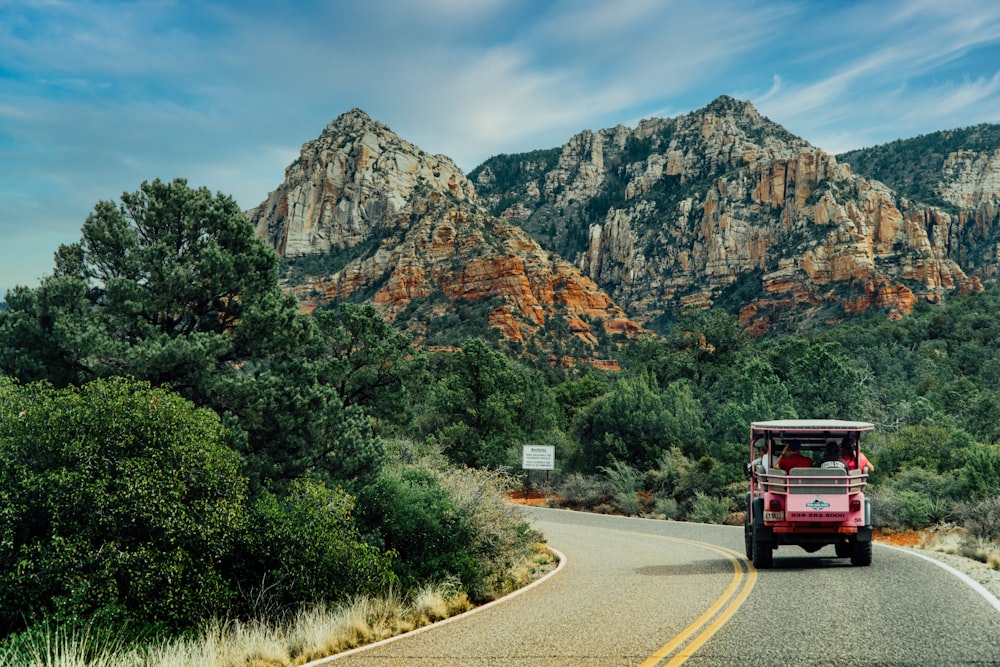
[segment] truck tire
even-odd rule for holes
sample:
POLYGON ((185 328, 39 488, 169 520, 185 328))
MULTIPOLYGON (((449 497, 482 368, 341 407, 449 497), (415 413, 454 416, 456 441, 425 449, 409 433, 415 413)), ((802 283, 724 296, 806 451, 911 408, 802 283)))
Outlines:
POLYGON ((748 560, 752 560, 753 556, 753 537, 751 519, 751 493, 746 493, 746 515, 744 524, 745 534, 745 552, 748 560))
POLYGON ((853 566, 867 566, 871 565, 872 559, 872 541, 854 541, 851 555, 851 562, 853 566))
POLYGON ((753 548, 752 561, 755 568, 760 569, 768 569, 772 567, 773 563, 773 555, 770 530, 763 526, 757 525, 753 525, 753 548))

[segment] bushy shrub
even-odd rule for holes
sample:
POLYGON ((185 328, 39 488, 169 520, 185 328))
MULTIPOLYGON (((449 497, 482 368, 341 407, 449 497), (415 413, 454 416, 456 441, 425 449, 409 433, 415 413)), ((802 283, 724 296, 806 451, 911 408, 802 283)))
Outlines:
POLYGON ((676 519, 679 515, 679 506, 676 500, 671 497, 655 497, 653 510, 655 514, 660 515, 667 519, 672 520, 676 519))
POLYGON ((898 529, 904 526, 902 504, 891 494, 882 492, 872 489, 867 494, 872 506, 872 523, 873 527, 898 529))
POLYGON ((579 473, 573 473, 566 476, 557 488, 557 492, 565 504, 578 509, 592 509, 608 498, 609 492, 606 480, 601 477, 586 475, 579 473))
POLYGON ((888 482, 883 486, 887 486, 896 492, 911 491, 926 498, 941 500, 958 500, 965 494, 965 486, 961 478, 955 472, 951 471, 942 474, 922 468, 906 468, 899 472, 888 482))
POLYGON ((224 433, 216 415, 166 391, 151 388, 148 383, 119 379, 95 381, 79 388, 56 390, 42 383, 20 387, 0 377, 0 627, 9 632, 46 617, 78 624, 94 617, 112 623, 156 623, 172 628, 191 626, 205 617, 226 612, 235 594, 221 572, 230 546, 245 522, 246 481, 239 473, 239 456, 222 444, 224 433))
POLYGON ((680 505, 690 504, 698 493, 709 494, 720 486, 715 477, 714 472, 717 467, 717 461, 710 456, 702 456, 697 461, 693 461, 683 454, 680 449, 675 447, 663 453, 658 461, 657 467, 653 475, 654 480, 653 489, 659 495, 669 495, 675 498, 680 505))
POLYGON ((1000 491, 1000 445, 994 445, 984 446, 980 445, 969 449, 967 455, 963 471, 971 492, 981 494, 992 494, 1000 491))
POLYGON ((993 542, 1000 542, 1000 496, 994 496, 960 506, 956 512, 961 523, 969 536, 973 538, 993 542))
POLYGON ((873 527, 898 529, 904 527, 903 510, 902 503, 890 493, 877 490, 869 487, 868 498, 871 503, 872 513, 872 523, 873 527))
POLYGON ((359 516, 368 541, 397 554, 393 568, 405 590, 429 581, 438 580, 450 575, 457 577, 467 589, 474 588, 481 579, 482 574, 471 547, 473 533, 459 512, 455 503, 443 487, 434 471, 415 465, 397 465, 389 467, 371 484, 360 491, 358 498, 359 516))
POLYGON ((252 510, 247 528, 239 540, 233 576, 241 592, 240 611, 256 617, 277 615, 304 603, 314 604, 340 602, 358 595, 374 595, 385 591, 395 582, 391 555, 382 554, 376 547, 363 542, 354 521, 354 498, 339 488, 331 489, 316 481, 300 479, 292 482, 289 493, 281 497, 265 492, 261 494, 252 510))
POLYGON ((691 387, 683 381, 671 383, 663 391, 658 388, 653 378, 643 376, 634 379, 622 378, 613 391, 599 398, 577 413, 574 428, 580 440, 586 462, 592 470, 612 464, 614 460, 626 461, 640 468, 653 467, 664 450, 674 446, 693 447, 704 439, 702 408, 691 387))
POLYGON ((905 526, 916 528, 924 528, 934 523, 935 513, 935 505, 931 498, 915 491, 904 490, 899 492, 895 495, 903 505, 905 526))
POLYGON ((950 448, 942 446, 950 440, 949 430, 943 427, 921 425, 919 426, 907 426, 888 436, 873 462, 876 468, 881 474, 890 476, 905 468, 921 468, 937 472, 947 467, 943 458, 950 448))
POLYGON ((947 513, 947 506, 943 503, 936 503, 933 499, 911 490, 898 491, 890 488, 884 488, 870 494, 872 505, 872 521, 874 526, 898 529, 922 528, 933 524, 947 513))
POLYGON ((492 599, 508 592, 525 582, 513 580, 513 573, 528 559, 532 544, 543 539, 528 525, 521 507, 507 502, 506 490, 512 483, 512 479, 498 472, 452 467, 439 469, 438 476, 441 485, 451 500, 468 536, 466 547, 474 560, 477 579, 463 582, 470 597, 476 600, 492 599))
POLYGON ((613 461, 609 466, 599 468, 605 476, 613 499, 623 513, 629 516, 639 515, 640 506, 638 493, 642 476, 636 469, 621 461, 613 461))
POLYGON ((730 510, 729 504, 725 499, 710 495, 697 491, 691 503, 691 507, 687 515, 687 520, 702 523, 711 523, 720 524, 724 522, 730 510))

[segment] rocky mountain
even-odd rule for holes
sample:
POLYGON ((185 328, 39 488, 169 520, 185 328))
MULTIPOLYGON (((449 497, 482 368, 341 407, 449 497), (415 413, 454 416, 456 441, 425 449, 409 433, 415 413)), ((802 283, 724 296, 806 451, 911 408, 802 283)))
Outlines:
POLYGON ((851 151, 838 156, 839 161, 849 163, 854 171, 883 182, 908 200, 941 206, 969 209, 996 199, 998 190, 997 151, 1000 147, 1000 124, 981 124, 972 127, 942 131, 907 139, 900 139, 883 145, 851 151))
POLYGON ((932 208, 944 211, 952 222, 951 255, 964 269, 985 280, 996 280, 999 251, 997 230, 1000 225, 1000 124, 982 124, 966 128, 943 131, 839 155, 840 160, 851 165, 854 170, 882 181, 897 191, 903 208, 907 210, 932 208))
MULTIPOLYGON (((936 206, 911 203, 882 182, 852 172, 852 168, 760 115, 749 103, 722 96, 700 111, 674 118, 644 120, 634 130, 623 126, 578 134, 559 149, 491 158, 469 175, 493 214, 522 226, 543 245, 556 250, 602 287, 641 324, 658 329, 685 307, 721 306, 739 313, 742 322, 757 334, 771 329, 788 330, 831 322, 875 307, 896 318, 905 315, 918 299, 938 300, 949 294, 981 289, 981 279, 995 277, 997 258, 981 252, 966 271, 970 238, 997 239, 995 205, 974 216, 936 206)), ((987 155, 956 155, 947 169, 958 208, 995 200, 997 167, 987 155)))
POLYGON ((447 157, 430 155, 402 139, 357 109, 335 119, 316 139, 303 145, 298 159, 286 168, 285 179, 259 207, 247 212, 259 235, 273 245, 286 262, 285 282, 307 310, 345 301, 368 301, 399 328, 410 331, 426 345, 457 345, 472 334, 502 340, 532 355, 567 360, 609 358, 617 340, 634 336, 641 330, 608 295, 579 270, 539 244, 518 227, 488 213, 469 180, 447 157))
POLYGON ((830 155, 759 114, 751 104, 724 96, 690 114, 577 134, 561 147, 493 157, 465 176, 448 157, 424 153, 357 109, 342 115, 302 148, 299 158, 286 168, 285 179, 250 216, 258 232, 285 257, 285 282, 308 310, 347 300, 372 302, 385 317, 429 346, 459 344, 471 334, 495 339, 536 358, 600 358, 610 355, 617 343, 645 329, 664 329, 685 308, 722 307, 739 314, 742 323, 756 334, 822 326, 868 310, 902 318, 921 298, 932 302, 982 287, 982 281, 996 279, 999 255, 1000 133, 986 126, 839 156, 830 155))

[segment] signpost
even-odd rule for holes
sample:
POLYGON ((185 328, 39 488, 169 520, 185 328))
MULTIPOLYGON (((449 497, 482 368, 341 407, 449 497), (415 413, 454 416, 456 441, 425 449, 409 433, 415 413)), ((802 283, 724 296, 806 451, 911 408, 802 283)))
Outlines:
POLYGON ((524 445, 522 453, 522 468, 526 470, 553 470, 555 459, 554 446, 546 446, 524 445))
POLYGON ((554 446, 524 445, 522 451, 522 467, 525 471, 525 500, 527 500, 530 488, 530 470, 546 470, 546 479, 548 479, 548 471, 554 469, 555 457, 554 446))

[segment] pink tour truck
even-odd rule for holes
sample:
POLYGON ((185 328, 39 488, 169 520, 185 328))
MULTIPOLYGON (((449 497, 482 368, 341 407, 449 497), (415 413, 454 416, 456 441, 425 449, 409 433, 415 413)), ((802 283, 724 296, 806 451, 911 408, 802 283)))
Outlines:
POLYGON ((753 421, 750 428, 751 454, 747 468, 750 479, 745 526, 746 555, 758 569, 771 568, 774 552, 779 546, 796 545, 810 553, 832 544, 838 557, 849 558, 854 566, 869 566, 872 559, 872 531, 870 502, 864 494, 868 472, 860 452, 861 434, 875 429, 872 423, 840 420, 796 420, 753 421))

